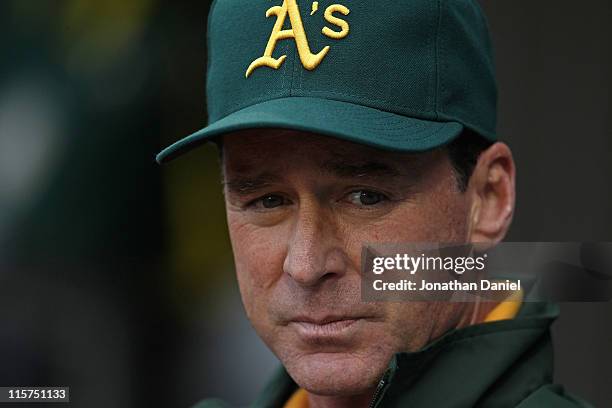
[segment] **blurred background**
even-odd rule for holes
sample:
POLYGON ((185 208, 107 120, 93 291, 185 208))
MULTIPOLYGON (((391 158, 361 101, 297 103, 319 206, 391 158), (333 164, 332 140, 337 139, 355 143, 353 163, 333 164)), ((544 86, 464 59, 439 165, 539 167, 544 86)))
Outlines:
MULTIPOLYGON (((202 127, 206 122, 204 96, 206 56, 205 39, 208 1, 112 0, 73 0, 51 1, 5 0, 0 3, 0 386, 71 386, 72 407, 186 407, 205 396, 218 396, 240 406, 250 402, 277 363, 246 322, 234 278, 231 251, 226 231, 216 152, 206 146, 165 167, 156 166, 154 156, 160 148, 202 127)), ((606 0, 513 1, 483 2, 495 43, 500 95, 500 136, 512 146, 518 166, 518 208, 509 241, 612 241, 612 103, 612 3, 606 0)), ((611 406, 612 395, 612 304, 608 303, 562 304, 562 316, 555 325, 556 380, 598 406, 611 406)))

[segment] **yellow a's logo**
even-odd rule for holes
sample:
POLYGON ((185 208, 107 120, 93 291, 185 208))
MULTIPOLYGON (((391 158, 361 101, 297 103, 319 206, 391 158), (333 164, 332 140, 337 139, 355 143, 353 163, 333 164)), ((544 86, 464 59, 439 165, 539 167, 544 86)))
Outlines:
MULTIPOLYGON (((286 54, 276 59, 272 55, 278 41, 283 39, 294 38, 301 63, 308 70, 312 70, 318 66, 329 51, 330 46, 326 46, 316 54, 311 51, 302 21, 299 9, 296 0, 283 0, 282 6, 274 6, 268 9, 266 13, 266 18, 274 14, 277 18, 263 55, 252 62, 247 69, 245 76, 248 78, 251 73, 257 68, 265 66, 275 69, 279 68, 286 58, 286 54), (287 15, 289 15, 291 29, 283 29, 287 15)), ((322 28, 322 33, 330 38, 337 39, 343 39, 349 32, 349 26, 347 22, 333 15, 334 12, 338 12, 344 15, 348 15, 350 11, 344 6, 337 4, 329 6, 325 11, 324 16, 326 21, 339 27, 341 31, 334 31, 327 27, 322 28)), ((315 13, 318 7, 318 2, 314 1, 311 15, 315 13)))

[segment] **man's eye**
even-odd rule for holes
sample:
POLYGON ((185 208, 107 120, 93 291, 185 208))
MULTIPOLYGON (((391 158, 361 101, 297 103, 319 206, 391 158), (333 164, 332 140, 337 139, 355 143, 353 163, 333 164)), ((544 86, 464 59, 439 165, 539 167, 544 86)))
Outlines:
POLYGON ((252 204, 257 207, 261 207, 266 209, 270 209, 278 207, 287 204, 287 200, 283 197, 279 195, 271 194, 262 197, 254 201, 252 204))
POLYGON ((351 203, 356 205, 363 206, 370 206, 378 204, 388 199, 384 194, 373 191, 365 190, 358 190, 350 193, 348 198, 351 203))

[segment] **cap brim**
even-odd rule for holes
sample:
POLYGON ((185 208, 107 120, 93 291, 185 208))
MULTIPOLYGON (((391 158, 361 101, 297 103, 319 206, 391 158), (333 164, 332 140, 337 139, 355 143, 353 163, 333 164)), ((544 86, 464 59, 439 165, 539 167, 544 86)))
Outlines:
POLYGON ((459 135, 463 129, 463 125, 457 122, 438 122, 412 118, 351 103, 319 98, 305 97, 287 97, 262 102, 237 111, 188 136, 164 149, 155 157, 159 164, 167 162, 218 136, 241 130, 260 128, 269 128, 290 129, 316 133, 358 143, 389 150, 413 152, 424 151, 446 144, 459 135))

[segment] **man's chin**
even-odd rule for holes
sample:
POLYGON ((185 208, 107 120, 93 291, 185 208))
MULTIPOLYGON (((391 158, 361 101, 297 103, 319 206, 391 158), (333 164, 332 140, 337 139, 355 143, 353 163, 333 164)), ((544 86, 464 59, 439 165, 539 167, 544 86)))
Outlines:
POLYGON ((299 356, 285 363, 285 367, 290 375, 298 385, 313 394, 325 396, 351 396, 369 392, 378 382, 383 375, 387 367, 387 362, 378 362, 373 359, 349 353, 328 353, 313 353, 299 356))

